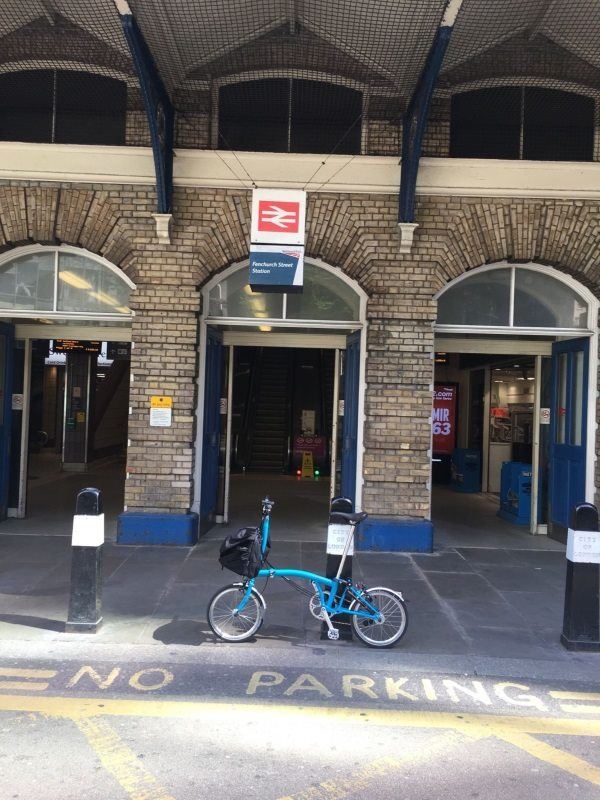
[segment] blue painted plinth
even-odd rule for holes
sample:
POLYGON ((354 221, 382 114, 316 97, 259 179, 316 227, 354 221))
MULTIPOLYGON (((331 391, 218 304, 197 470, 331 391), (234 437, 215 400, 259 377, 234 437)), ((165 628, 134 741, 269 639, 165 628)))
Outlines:
POLYGON ((168 514, 133 512, 125 512, 118 516, 117 543, 121 544, 150 545, 171 545, 190 546, 196 544, 198 540, 198 515, 194 513, 180 514, 168 514))
POLYGON ((358 551, 419 552, 431 553, 433 549, 433 526, 430 520, 421 519, 381 518, 371 516, 357 528, 355 544, 358 551))

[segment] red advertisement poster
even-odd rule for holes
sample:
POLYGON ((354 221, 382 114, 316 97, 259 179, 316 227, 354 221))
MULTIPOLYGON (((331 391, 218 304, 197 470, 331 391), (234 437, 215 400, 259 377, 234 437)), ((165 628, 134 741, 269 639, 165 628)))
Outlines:
POLYGON ((448 384, 436 383, 434 387, 433 422, 433 454, 451 455, 456 445, 456 426, 457 398, 458 388, 457 384, 447 383, 448 384))

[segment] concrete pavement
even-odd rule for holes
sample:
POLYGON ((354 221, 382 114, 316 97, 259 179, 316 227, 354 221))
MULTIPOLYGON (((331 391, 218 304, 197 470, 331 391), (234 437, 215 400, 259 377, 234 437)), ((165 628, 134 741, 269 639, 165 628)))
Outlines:
MULTIPOLYGON (((405 593, 409 615, 409 631, 396 649, 399 658, 409 654, 548 660, 558 660, 566 665, 578 657, 565 651, 559 643, 564 596, 565 558, 563 551, 464 547, 449 547, 430 555, 416 554, 360 553, 354 559, 354 576, 368 585, 388 585, 405 593)), ((237 579, 233 574, 221 570, 217 557, 221 533, 205 538, 195 548, 104 546, 103 626, 93 641, 108 643, 171 645, 198 647, 215 642, 205 620, 207 603, 216 589, 237 579)), ((0 535, 0 640, 67 641, 74 636, 62 633, 68 605, 70 569, 70 543, 68 537, 0 535)), ((309 615, 306 598, 281 581, 271 580, 265 591, 268 606, 265 621, 253 647, 274 648, 320 645, 320 624, 309 615)), ((325 563, 325 546, 318 542, 278 541, 275 535, 270 557, 273 564, 323 571, 325 563)))

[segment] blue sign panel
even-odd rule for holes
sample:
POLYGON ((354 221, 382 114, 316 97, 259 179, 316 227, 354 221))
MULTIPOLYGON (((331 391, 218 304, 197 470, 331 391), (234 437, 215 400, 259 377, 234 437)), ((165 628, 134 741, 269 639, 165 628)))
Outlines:
POLYGON ((267 292, 301 292, 303 287, 303 270, 304 246, 251 245, 250 250, 249 275, 249 284, 254 291, 267 292))

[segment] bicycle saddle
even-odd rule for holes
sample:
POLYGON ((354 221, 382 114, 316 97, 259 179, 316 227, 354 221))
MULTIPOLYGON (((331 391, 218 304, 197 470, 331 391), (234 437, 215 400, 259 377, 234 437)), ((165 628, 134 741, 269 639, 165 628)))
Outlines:
POLYGON ((333 524, 344 524, 357 525, 368 517, 367 512, 357 512, 352 514, 340 512, 334 512, 330 514, 330 522, 333 524))

